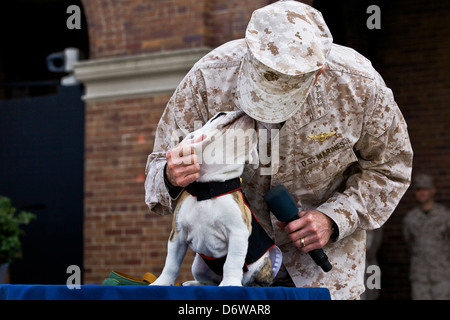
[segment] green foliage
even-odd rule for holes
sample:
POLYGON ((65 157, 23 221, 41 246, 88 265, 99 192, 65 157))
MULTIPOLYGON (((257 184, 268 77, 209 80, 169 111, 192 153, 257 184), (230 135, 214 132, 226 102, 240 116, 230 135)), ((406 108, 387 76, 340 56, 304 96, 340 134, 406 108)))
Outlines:
POLYGON ((20 225, 28 224, 31 220, 36 218, 35 214, 29 212, 23 211, 16 214, 16 209, 12 207, 10 199, 0 195, 0 264, 5 263, 11 263, 16 259, 22 257, 21 243, 19 238, 24 232, 20 227, 20 225))

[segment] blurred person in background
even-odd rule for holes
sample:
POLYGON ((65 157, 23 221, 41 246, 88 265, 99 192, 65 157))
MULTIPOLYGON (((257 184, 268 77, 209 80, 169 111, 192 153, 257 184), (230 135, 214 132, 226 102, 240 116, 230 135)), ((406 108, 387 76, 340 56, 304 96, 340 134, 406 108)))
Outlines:
POLYGON ((413 180, 413 186, 418 204, 415 208, 408 212, 404 220, 404 236, 411 253, 410 270, 411 294, 413 300, 446 300, 450 299, 450 273, 447 271, 450 264, 450 211, 443 205, 435 202, 436 189, 433 178, 429 175, 423 174, 417 174, 413 180))

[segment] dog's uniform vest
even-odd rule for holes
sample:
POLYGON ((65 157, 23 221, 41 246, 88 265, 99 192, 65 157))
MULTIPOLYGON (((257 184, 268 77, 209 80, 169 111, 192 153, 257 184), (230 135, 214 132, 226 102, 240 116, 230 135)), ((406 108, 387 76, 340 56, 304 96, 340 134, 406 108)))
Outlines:
MULTIPOLYGON (((245 210, 245 207, 250 210, 252 219, 251 223, 252 229, 249 239, 248 248, 244 266, 243 267, 244 272, 248 271, 248 265, 256 261, 260 258, 275 245, 274 241, 269 237, 256 218, 242 190, 240 178, 236 178, 221 182, 217 182, 201 183, 195 182, 186 187, 186 191, 193 196, 197 198, 197 201, 201 201, 218 197, 236 192, 240 193, 238 199, 243 202, 238 204, 241 210, 245 210)), ((212 271, 213 271, 218 275, 223 275, 223 266, 226 260, 226 256, 217 258, 208 257, 200 253, 199 254, 212 271)))

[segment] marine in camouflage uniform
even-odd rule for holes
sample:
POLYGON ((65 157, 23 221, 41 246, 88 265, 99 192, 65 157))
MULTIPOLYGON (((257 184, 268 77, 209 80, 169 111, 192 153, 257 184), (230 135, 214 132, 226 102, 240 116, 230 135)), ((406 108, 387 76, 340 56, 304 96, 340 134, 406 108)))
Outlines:
POLYGON ((164 180, 167 150, 174 148, 180 140, 175 137, 194 131, 195 122, 204 123, 220 111, 241 109, 257 120, 256 127, 259 133, 260 166, 256 169, 247 164, 242 177, 244 190, 260 223, 282 251, 285 270, 285 282, 293 281, 296 287, 328 287, 333 299, 357 299, 364 290, 365 250, 365 230, 379 228, 391 215, 410 183, 412 152, 406 124, 390 90, 368 60, 350 48, 332 44, 332 37, 320 13, 311 7, 295 1, 280 1, 255 11, 248 26, 245 39, 231 41, 214 50, 198 61, 182 81, 171 98, 163 114, 157 129, 153 153, 149 155, 146 170, 146 202, 151 210, 159 214, 169 214, 177 200, 170 197, 164 180), (334 221, 336 228, 334 236, 323 248, 334 268, 325 274, 307 254, 300 251, 281 228, 263 200, 263 195, 276 184, 283 184, 294 197, 300 210, 319 210, 334 221), (311 78, 326 65, 315 86, 311 78))
POLYGON ((410 268, 411 293, 414 300, 446 300, 450 299, 450 273, 447 271, 450 264, 450 212, 444 205, 434 202, 434 195, 436 191, 432 177, 428 175, 420 174, 414 177, 414 187, 419 205, 406 214, 404 221, 404 234, 411 253, 410 268))

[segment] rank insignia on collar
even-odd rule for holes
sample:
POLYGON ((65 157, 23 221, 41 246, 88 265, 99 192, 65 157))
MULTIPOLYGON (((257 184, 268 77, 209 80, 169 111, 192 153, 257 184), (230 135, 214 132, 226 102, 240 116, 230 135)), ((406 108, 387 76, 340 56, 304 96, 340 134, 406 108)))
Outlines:
POLYGON ((309 135, 309 138, 321 141, 322 142, 334 135, 336 134, 336 131, 331 131, 333 132, 326 132, 328 133, 323 132, 319 134, 315 135, 309 135))

